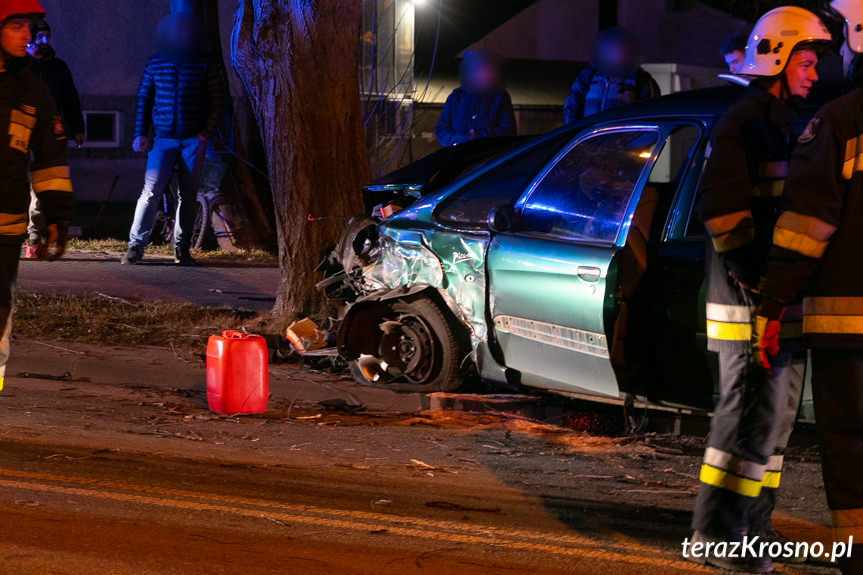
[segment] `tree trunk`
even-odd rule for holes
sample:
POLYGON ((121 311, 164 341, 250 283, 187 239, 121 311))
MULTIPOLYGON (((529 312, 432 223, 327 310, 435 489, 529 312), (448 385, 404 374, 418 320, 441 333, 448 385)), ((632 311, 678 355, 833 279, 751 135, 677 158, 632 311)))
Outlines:
POLYGON ((274 201, 281 273, 274 314, 286 318, 323 311, 325 307, 322 297, 315 289, 316 277, 314 270, 324 250, 337 241, 346 219, 361 211, 361 186, 370 178, 363 130, 358 81, 358 39, 362 0, 240 0, 233 33, 232 63, 246 88, 261 131, 274 201))

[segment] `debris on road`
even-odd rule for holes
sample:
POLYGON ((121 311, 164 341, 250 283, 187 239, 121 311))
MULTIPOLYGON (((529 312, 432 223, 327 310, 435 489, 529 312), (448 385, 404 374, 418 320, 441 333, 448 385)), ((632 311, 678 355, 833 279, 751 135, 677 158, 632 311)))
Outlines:
POLYGON ((287 329, 286 336, 300 354, 320 349, 327 345, 327 338, 326 333, 319 329, 315 322, 308 318, 293 322, 287 329))

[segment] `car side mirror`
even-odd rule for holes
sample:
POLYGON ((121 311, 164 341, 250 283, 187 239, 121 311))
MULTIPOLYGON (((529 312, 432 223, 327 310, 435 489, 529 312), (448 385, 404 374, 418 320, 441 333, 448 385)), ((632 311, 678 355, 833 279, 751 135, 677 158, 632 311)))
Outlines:
POLYGON ((494 206, 490 211, 488 217, 488 227, 494 233, 512 232, 516 230, 518 216, 514 208, 510 205, 494 206))

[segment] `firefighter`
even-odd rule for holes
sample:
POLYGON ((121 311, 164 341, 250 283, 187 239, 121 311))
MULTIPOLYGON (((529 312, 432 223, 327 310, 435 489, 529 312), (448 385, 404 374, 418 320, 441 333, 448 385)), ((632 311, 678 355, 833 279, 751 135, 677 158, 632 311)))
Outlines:
MULTIPOLYGON (((795 139, 793 124, 809 90, 816 81, 817 50, 832 37, 817 16, 799 7, 781 7, 767 13, 758 21, 749 38, 742 73, 753 78, 749 88, 719 121, 713 132, 709 157, 701 185, 701 214, 712 241, 707 249, 707 329, 709 349, 719 353, 720 399, 715 409, 700 475, 700 485, 693 518, 694 541, 741 541, 745 535, 785 543, 784 539, 773 530, 770 520, 781 471, 781 449, 790 434, 802 390, 803 351, 786 352, 770 376, 753 364, 751 345, 751 315, 759 300, 759 285, 766 266, 772 232, 779 210, 784 178, 795 139)), ((705 561, 719 567, 761 573, 773 571, 770 557, 739 559, 710 556, 705 561)), ((789 314, 786 330, 791 337, 800 324, 789 314)))
MULTIPOLYGON (((861 224, 863 210, 863 90, 859 89, 828 104, 812 119, 798 143, 786 185, 783 212, 776 225, 762 303, 755 319, 753 343, 755 354, 768 369, 783 347, 778 337, 782 316, 788 313, 789 305, 805 290, 803 330, 812 351, 812 381, 825 490, 832 514, 835 540, 847 544, 853 541, 849 554, 839 560, 844 574, 863 575, 863 407, 863 270, 860 266, 863 243, 861 224)), ((831 6, 845 18, 845 40, 842 49, 849 76, 853 76, 863 62, 863 0, 835 0, 831 6)))
POLYGON ((49 88, 28 69, 26 48, 31 36, 30 28, 34 18, 44 16, 44 11, 37 0, 0 0, 0 133, 5 137, 0 143, 0 170, 3 176, 0 180, 0 390, 3 386, 6 365, 9 355, 9 338, 16 280, 22 245, 27 235, 28 211, 31 183, 43 206, 48 225, 48 246, 54 250, 51 259, 59 259, 65 248, 68 224, 73 214, 74 202, 66 155, 67 144, 62 119, 57 111, 49 88))

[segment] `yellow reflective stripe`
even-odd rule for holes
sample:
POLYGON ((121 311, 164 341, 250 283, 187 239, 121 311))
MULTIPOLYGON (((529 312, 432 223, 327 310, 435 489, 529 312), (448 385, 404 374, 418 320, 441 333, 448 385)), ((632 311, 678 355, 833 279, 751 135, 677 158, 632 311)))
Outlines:
POLYGON ((5 377, 0 376, 0 391, 2 391, 4 387, 5 379, 5 377))
POLYGON ((839 541, 848 541, 849 537, 854 536, 855 543, 863 541, 863 509, 859 508, 854 509, 843 509, 831 510, 833 526, 833 532, 834 540, 839 541))
POLYGON ((27 214, 16 214, 0 213, 0 235, 21 235, 26 233, 27 229, 28 218, 27 214))
POLYGON ((751 321, 753 308, 748 306, 719 304, 708 302, 706 304, 706 318, 712 321, 738 323, 747 323, 751 321))
POLYGON ((761 483, 763 487, 771 488, 775 489, 779 487, 781 479, 781 472, 775 471, 768 471, 765 472, 761 483))
POLYGON ((712 339, 728 341, 750 341, 752 336, 752 331, 751 324, 747 323, 731 323, 711 321, 707 321, 707 336, 712 339))
POLYGON ((773 244, 779 247, 793 251, 810 258, 819 259, 822 257, 830 242, 824 241, 819 241, 807 235, 779 227, 776 227, 774 231, 773 244))
POLYGON ((33 171, 31 174, 31 182, 35 184, 56 179, 70 179, 70 170, 68 166, 56 166, 54 167, 33 171))
POLYGON ((733 231, 738 228, 745 227, 753 227, 753 217, 750 210, 744 210, 733 213, 711 218, 705 221, 705 226, 709 233, 713 236, 724 234, 733 231))
POLYGON ((851 179, 856 171, 860 171, 863 166, 863 155, 857 152, 863 148, 863 135, 854 138, 850 139, 846 142, 846 147, 842 175, 844 179, 851 179))
POLYGON ((803 332, 809 334, 863 334, 863 316, 818 315, 806 316, 803 321, 803 332))
POLYGON ((719 253, 727 252, 745 245, 754 241, 754 228, 737 229, 731 232, 713 237, 712 242, 715 250, 719 253))
POLYGON ((803 306, 803 313, 806 315, 859 315, 863 316, 863 297, 809 297, 804 299, 803 306))
POLYGON ((783 194, 785 180, 773 180, 771 181, 764 181, 757 183, 752 193, 755 197, 772 198, 781 197, 783 194))
POLYGON ((759 176, 763 179, 783 179, 787 177, 789 168, 789 163, 786 161, 779 161, 775 162, 766 162, 759 165, 759 176))
POLYGON ((35 116, 27 114, 19 110, 12 110, 10 118, 11 122, 25 127, 28 131, 32 131, 34 129, 37 120, 35 116))
POLYGON ((751 497, 757 497, 760 493, 762 485, 760 481, 739 477, 729 472, 704 464, 701 468, 699 479, 702 483, 737 493, 744 496, 751 497))
POLYGON ((836 231, 836 227, 815 217, 801 214, 790 211, 786 211, 778 218, 776 226, 778 227, 808 236, 814 240, 821 242, 829 240, 836 231))
POLYGON ((38 183, 34 181, 32 184, 33 189, 37 194, 48 191, 72 192, 73 190, 71 180, 68 178, 54 178, 56 179, 45 180, 38 183))

